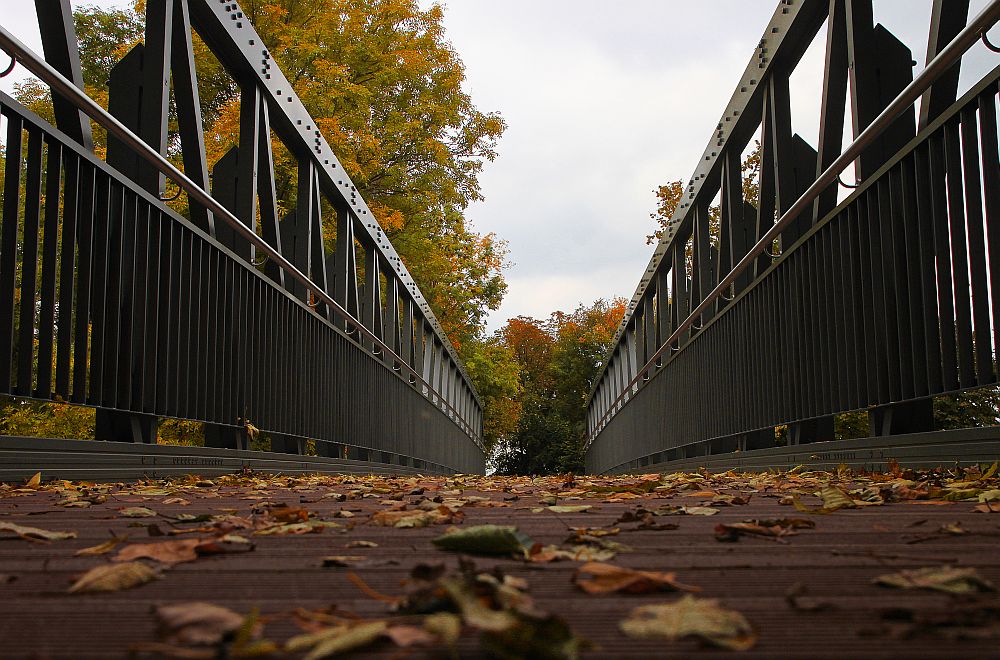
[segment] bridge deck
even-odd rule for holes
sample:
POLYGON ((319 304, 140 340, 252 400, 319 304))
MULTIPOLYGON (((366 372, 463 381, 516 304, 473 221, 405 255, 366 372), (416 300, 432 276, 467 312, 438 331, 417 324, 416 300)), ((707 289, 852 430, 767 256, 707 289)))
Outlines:
MULTIPOLYGON (((955 611, 961 602, 942 592, 874 586, 873 578, 900 570, 949 564, 977 568, 984 578, 1000 585, 1000 556, 995 550, 1000 517, 975 511, 976 502, 900 501, 824 515, 803 514, 778 498, 814 489, 822 475, 758 480, 730 476, 686 484, 680 479, 642 496, 593 491, 598 485, 622 491, 637 478, 546 480, 471 478, 459 480, 373 477, 219 478, 214 483, 176 482, 158 491, 131 486, 100 486, 108 501, 78 509, 57 505, 65 496, 49 485, 36 492, 0 487, 0 522, 78 533, 75 539, 36 544, 0 531, 0 635, 3 657, 123 657, 135 646, 158 641, 155 606, 201 600, 245 613, 258 606, 265 619, 263 637, 280 644, 302 631, 308 612, 331 611, 367 619, 392 618, 390 605, 363 593, 348 577, 353 572, 378 593, 396 595, 415 564, 442 563, 455 570, 459 558, 431 544, 449 525, 404 529, 372 525, 372 515, 400 502, 438 496, 446 500, 483 496, 490 502, 465 502, 460 528, 486 523, 513 524, 543 544, 564 544, 570 527, 620 527, 621 533, 606 538, 632 547, 607 561, 618 566, 677 572, 678 581, 701 587, 700 597, 715 598, 746 616, 760 636, 747 657, 983 657, 997 652, 994 637, 1000 634, 1000 603, 993 594, 981 594, 962 606, 979 612, 968 628, 916 628, 884 618, 888 610, 936 616, 955 611), (345 526, 302 535, 254 535, 252 530, 237 530, 256 544, 249 552, 206 556, 165 569, 160 579, 129 590, 91 595, 66 593, 75 576, 108 561, 124 545, 103 556, 75 557, 75 551, 107 540, 109 532, 130 536, 129 543, 147 543, 191 536, 148 538, 147 524, 165 533, 186 525, 170 518, 183 514, 255 516, 255 526, 280 515, 279 502, 345 526), (636 523, 615 523, 629 509, 701 504, 717 493, 755 493, 748 504, 718 507, 717 515, 656 516, 655 524, 676 523, 676 530, 635 531, 636 523), (809 518, 816 526, 778 540, 744 536, 734 543, 715 540, 715 525, 765 518, 809 518), (557 492, 562 505, 593 505, 587 512, 561 513, 537 509, 542 499, 557 492), (328 555, 359 556, 352 567, 321 567, 328 555), (785 595, 797 582, 808 591, 796 610, 785 595), (147 507, 156 517, 125 518, 125 507, 147 507), (950 534, 940 528, 958 521, 968 534, 950 534), (345 547, 357 540, 375 541, 379 547, 345 547), (340 502, 331 493, 368 495, 340 502), (948 637, 984 637, 955 641, 948 637)), ((526 579, 537 608, 564 617, 576 632, 598 645, 584 656, 645 657, 672 652, 714 654, 697 642, 629 639, 617 627, 635 606, 676 601, 677 593, 596 596, 583 593, 571 582, 579 562, 534 563, 505 558, 477 557, 478 569, 502 568, 504 573, 526 579)), ((387 657, 447 657, 442 646, 400 648, 380 640, 362 651, 387 657)), ((483 652, 476 632, 466 627, 457 645, 462 657, 477 657, 483 652)), ((882 484, 901 498, 919 493, 921 486, 896 479, 882 484)), ((992 478, 967 487, 975 492, 999 487, 992 478)), ((819 500, 805 495, 801 501, 816 505, 819 500)))

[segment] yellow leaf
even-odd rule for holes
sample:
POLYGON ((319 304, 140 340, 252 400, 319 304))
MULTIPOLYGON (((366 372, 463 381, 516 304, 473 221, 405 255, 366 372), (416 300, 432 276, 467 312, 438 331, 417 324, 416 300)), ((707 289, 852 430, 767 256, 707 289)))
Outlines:
POLYGON ((149 582, 158 577, 158 573, 147 565, 140 562, 130 562, 117 564, 107 564, 95 567, 79 578, 69 589, 69 593, 112 592, 131 588, 149 582))

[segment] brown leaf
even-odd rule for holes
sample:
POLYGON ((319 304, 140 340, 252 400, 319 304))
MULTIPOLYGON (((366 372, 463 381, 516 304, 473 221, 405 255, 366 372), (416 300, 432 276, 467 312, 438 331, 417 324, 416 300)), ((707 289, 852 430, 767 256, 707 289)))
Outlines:
POLYGON ((322 567, 349 567, 365 561, 367 558, 360 556, 354 556, 335 555, 331 556, 326 556, 322 558, 322 567))
POLYGON ((797 534, 797 529, 807 528, 815 528, 814 521, 803 519, 777 519, 775 520, 755 520, 733 523, 716 525, 715 530, 716 540, 724 542, 733 542, 738 540, 741 535, 748 535, 770 537, 776 539, 783 537, 797 534))
POLYGON ((191 602, 166 605, 155 608, 160 628, 160 635, 166 643, 190 646, 210 646, 219 644, 223 639, 237 631, 243 623, 245 617, 226 608, 203 602, 191 602))
POLYGON ((93 556, 105 554, 113 550, 119 545, 127 541, 128 536, 111 536, 113 537, 98 545, 81 549, 75 552, 75 556, 93 556))
POLYGON ((997 590, 992 584, 980 576, 976 568, 962 568, 947 566, 929 567, 911 570, 904 570, 897 573, 881 575, 873 581, 878 585, 900 588, 920 588, 947 592, 953 594, 964 594, 997 590))
POLYGON ((85 593, 118 591, 131 588, 149 582, 158 577, 158 572, 141 562, 129 562, 117 564, 103 564, 92 569, 79 578, 69 589, 69 593, 85 593))
POLYGON ((366 548, 372 548, 379 547, 379 544, 375 542, 366 540, 355 540, 350 542, 345 545, 346 548, 357 548, 361 547, 366 548))
POLYGON ((149 558, 170 565, 197 560, 198 556, 196 550, 202 539, 176 539, 172 540, 141 544, 132 544, 125 547, 114 557, 114 561, 119 562, 131 561, 141 558, 149 558))
POLYGON ((390 639, 396 645, 404 648, 417 645, 426 645, 431 644, 437 641, 437 637, 423 628, 409 625, 398 625, 388 627, 383 634, 390 639))
POLYGON ((732 650, 747 650, 753 647, 757 640, 757 634, 742 614, 719 606, 716 600, 698 598, 685 594, 681 599, 667 604, 646 605, 634 609, 626 620, 621 622, 620 627, 625 634, 631 637, 663 637, 672 641, 688 637, 695 637, 714 645, 732 650))
POLYGON ((63 540, 76 538, 77 534, 74 532, 62 532, 50 531, 38 528, 17 525, 12 523, 0 521, 0 531, 5 531, 12 532, 24 540, 35 541, 46 541, 63 540))
POLYGON ((37 472, 25 483, 25 487, 30 488, 38 488, 41 484, 41 472, 37 472))
POLYGON ((698 587, 677 583, 673 572, 668 573, 633 570, 604 563, 590 562, 578 568, 573 578, 575 584, 589 594, 602 594, 616 592, 634 594, 676 590, 689 591, 700 591, 698 587))
POLYGON ((448 524, 461 521, 465 515, 460 511, 455 511, 445 505, 440 505, 429 511, 417 510, 396 510, 378 511, 371 516, 371 523, 380 526, 389 526, 399 528, 418 528, 438 524, 448 524))
POLYGON ((155 511, 145 507, 127 507, 120 510, 120 515, 124 517, 136 518, 145 517, 154 517, 158 515, 155 511))
POLYGON ((388 626, 385 621, 368 621, 349 626, 335 626, 316 633, 303 634, 292 638, 285 644, 285 650, 292 653, 311 650, 306 656, 306 660, 318 660, 366 646, 374 642, 383 636, 388 626))

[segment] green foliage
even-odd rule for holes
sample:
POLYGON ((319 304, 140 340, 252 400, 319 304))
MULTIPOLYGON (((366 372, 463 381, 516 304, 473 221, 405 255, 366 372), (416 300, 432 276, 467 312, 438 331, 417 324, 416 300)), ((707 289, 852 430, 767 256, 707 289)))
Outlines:
POLYGON ((521 369, 512 350, 495 336, 484 340, 473 341, 466 346, 464 361, 467 372, 482 401, 484 414, 483 427, 483 440, 488 452, 516 431, 517 423, 521 413, 520 397, 524 389, 520 381, 521 369))
POLYGON ((168 419, 162 419, 158 428, 157 444, 164 444, 203 447, 205 442, 204 435, 204 425, 200 422, 188 420, 168 419))
POLYGON ((939 430, 992 426, 1000 423, 1000 388, 994 387, 977 389, 944 396, 934 397, 934 412, 935 428, 939 430))
POLYGON ((0 435, 69 439, 94 439, 94 409, 62 403, 47 403, 7 398, 0 411, 0 435))
POLYGON ((514 431, 498 439, 492 458, 493 465, 501 474, 545 474, 579 472, 584 469, 584 440, 587 396, 599 372, 618 323, 624 314, 625 300, 619 299, 609 303, 601 299, 589 306, 581 306, 571 313, 555 312, 545 321, 522 317, 513 319, 493 337, 512 354, 520 368, 520 404, 517 418, 504 420, 514 431))

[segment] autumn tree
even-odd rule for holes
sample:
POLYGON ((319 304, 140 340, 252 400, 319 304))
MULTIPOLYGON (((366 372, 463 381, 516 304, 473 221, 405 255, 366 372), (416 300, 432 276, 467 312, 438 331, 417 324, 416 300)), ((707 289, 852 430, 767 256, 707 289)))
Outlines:
POLYGON ((497 445, 492 462, 499 472, 509 474, 535 474, 577 472, 583 471, 585 423, 588 395, 602 367, 615 332, 625 310, 625 299, 611 301, 599 300, 589 306, 580 306, 571 313, 555 312, 546 320, 519 317, 512 319, 497 333, 497 337, 511 350, 521 368, 520 414, 515 431, 497 445))

